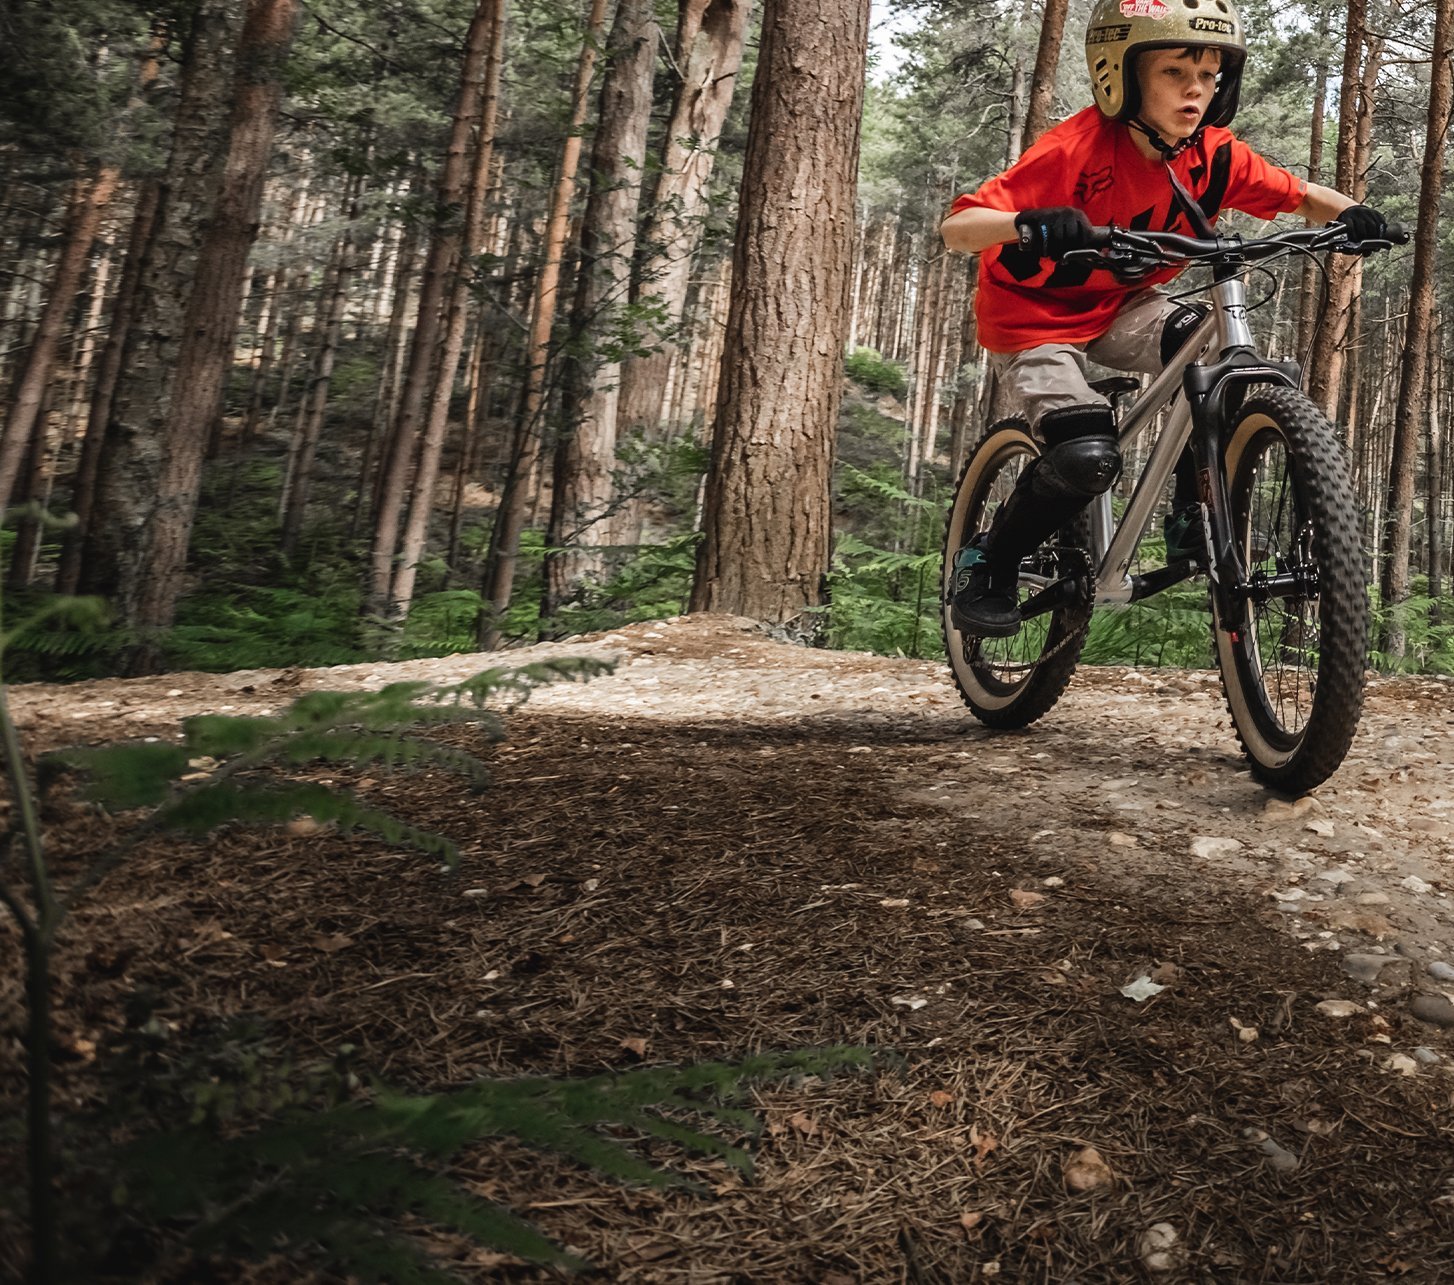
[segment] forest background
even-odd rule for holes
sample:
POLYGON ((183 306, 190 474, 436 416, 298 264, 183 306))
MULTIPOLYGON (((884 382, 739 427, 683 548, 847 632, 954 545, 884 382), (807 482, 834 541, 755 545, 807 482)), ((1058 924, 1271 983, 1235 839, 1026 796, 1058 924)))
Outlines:
MULTIPOLYGON (((831 645, 932 656, 938 648, 940 516, 958 467, 994 410, 970 310, 975 260, 945 254, 936 229, 950 200, 1006 166, 1040 130, 1086 103, 1082 1, 939 0, 881 10, 870 50, 865 3, 751 5, 750 0, 389 0, 59 1, 4 9, 0 115, 0 374, 8 391, 0 463, 7 610, 37 620, 11 648, 11 678, 336 663, 534 641, 705 607, 751 615, 831 645), (77 592, 104 600, 105 611, 56 617, 47 606, 77 592)), ((1365 200, 1420 231, 1402 252, 1258 278, 1253 326, 1271 354, 1306 356, 1311 389, 1344 430, 1379 600, 1378 665, 1454 670, 1449 424, 1447 231, 1439 215, 1448 145, 1450 5, 1358 0, 1281 5, 1243 4, 1252 46, 1237 131, 1273 161, 1365 200)), ((1203 604, 1192 589, 1096 621, 1086 659, 1203 665, 1209 656, 1203 604)))

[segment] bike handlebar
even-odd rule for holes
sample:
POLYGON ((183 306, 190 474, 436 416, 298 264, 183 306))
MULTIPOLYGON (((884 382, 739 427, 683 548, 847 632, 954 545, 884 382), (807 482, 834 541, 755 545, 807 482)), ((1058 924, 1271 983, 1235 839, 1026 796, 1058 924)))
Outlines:
POLYGON ((1209 260, 1252 262, 1292 249, 1320 250, 1325 249, 1362 253, 1408 243, 1409 232, 1401 223, 1389 223, 1386 238, 1350 242, 1346 228, 1335 222, 1321 228, 1287 229, 1262 238, 1244 239, 1235 235, 1204 239, 1171 232, 1128 230, 1114 225, 1092 229, 1093 249, 1072 251, 1063 256, 1063 261, 1104 264, 1130 260, 1149 260, 1165 264, 1209 260))

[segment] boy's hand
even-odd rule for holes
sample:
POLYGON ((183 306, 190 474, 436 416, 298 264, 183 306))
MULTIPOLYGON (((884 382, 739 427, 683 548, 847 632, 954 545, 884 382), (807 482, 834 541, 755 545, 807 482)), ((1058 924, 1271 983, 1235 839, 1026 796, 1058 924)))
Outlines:
POLYGON ((1042 258, 1058 260, 1067 252, 1091 247, 1092 225, 1083 211, 1073 207, 1049 207, 1022 211, 1016 215, 1015 224, 1019 232, 1018 245, 1042 258))
POLYGON ((1387 239, 1388 230, 1386 221, 1383 216, 1371 208, 1361 204, 1354 204, 1342 210, 1333 221, 1347 228, 1349 242, 1356 242, 1387 239))

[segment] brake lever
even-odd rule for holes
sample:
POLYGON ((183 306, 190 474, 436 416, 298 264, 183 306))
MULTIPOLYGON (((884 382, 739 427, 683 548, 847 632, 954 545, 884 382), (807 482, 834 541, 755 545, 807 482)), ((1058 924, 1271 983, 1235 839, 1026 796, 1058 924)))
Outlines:
POLYGON ((1369 238, 1359 241, 1353 241, 1345 238, 1343 242, 1329 247, 1335 252, 1353 255, 1366 256, 1377 251, 1390 249, 1397 245, 1407 245, 1410 239, 1410 232, 1402 223, 1388 223, 1386 227, 1386 236, 1379 238, 1369 238))

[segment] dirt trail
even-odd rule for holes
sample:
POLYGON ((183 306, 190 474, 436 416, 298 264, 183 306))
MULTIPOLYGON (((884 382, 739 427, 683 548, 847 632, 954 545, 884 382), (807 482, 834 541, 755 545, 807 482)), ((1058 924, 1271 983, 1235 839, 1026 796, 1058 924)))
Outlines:
MULTIPOLYGON (((506 663, 552 655, 614 658, 613 675, 536 692, 494 749, 462 733, 462 746, 490 756, 494 788, 471 797, 450 774, 429 772, 353 783, 414 823, 453 835, 465 856, 454 881, 414 855, 345 836, 228 830, 199 845, 159 840, 111 876, 73 923, 58 961, 59 1102, 94 1106, 133 995, 158 996, 179 1053, 231 1016, 259 1012, 302 1058, 353 1043, 389 1084, 434 1087, 488 1074, 564 1073, 743 1056, 748 1050, 852 1043, 897 1054, 880 1072, 758 1090, 757 1180, 658 1146, 657 1158, 700 1179, 700 1191, 625 1191, 586 1171, 503 1142, 473 1149, 455 1171, 623 1282, 1119 1281, 1137 1279, 1269 1281, 1447 1280, 1454 1274, 1450 1037, 1454 967, 1454 721, 1444 680, 1374 680, 1361 735, 1345 768, 1310 800, 1272 800, 1244 771, 1212 673, 1087 669, 1045 721, 1020 735, 986 733, 962 708, 939 665, 789 646, 744 620, 695 616, 507 654, 506 663)), ((503 659, 495 654, 323 670, 200 675, 12 689, 11 700, 29 747, 174 733, 188 713, 274 709, 310 689, 458 680, 503 659)), ((20 1102, 13 932, 0 939, 0 1112, 20 1102)), ((470 1279, 541 1279, 509 1258, 443 1240, 435 1247, 470 1279)), ((56 850, 81 851, 109 821, 60 809, 56 850)), ((216 1274, 214 1280, 299 1280, 287 1266, 265 1276, 216 1274)))
MULTIPOLYGON (((529 711, 694 724, 730 721, 767 728, 856 730, 862 741, 846 754, 874 754, 907 738, 921 748, 896 772, 906 798, 942 807, 945 843, 972 849, 979 835, 1079 865, 1132 895, 1145 882, 1194 872, 1265 898, 1268 916, 1310 949, 1396 955, 1373 992, 1386 999, 1440 987, 1425 966, 1454 952, 1454 679, 1373 678, 1359 736, 1343 769, 1314 795, 1294 803, 1272 797, 1243 767, 1213 671, 1083 669, 1051 715, 1021 734, 989 733, 962 708, 940 664, 807 648, 775 640, 750 620, 701 615, 631 626, 618 632, 505 653, 507 664, 549 656, 588 656, 616 661, 616 673, 581 686, 565 684, 534 694, 529 711)), ((68 686, 34 684, 11 689, 16 718, 37 746, 174 733, 179 718, 204 711, 266 711, 312 689, 370 687, 407 678, 454 682, 502 660, 497 654, 322 669, 173 675, 68 686)))

